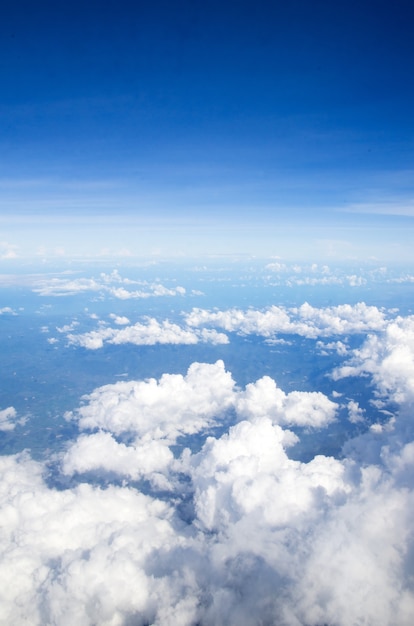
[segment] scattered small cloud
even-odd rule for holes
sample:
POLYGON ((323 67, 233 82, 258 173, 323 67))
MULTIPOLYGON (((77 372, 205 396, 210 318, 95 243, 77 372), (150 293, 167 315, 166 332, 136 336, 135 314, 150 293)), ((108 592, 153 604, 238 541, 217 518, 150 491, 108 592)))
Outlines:
POLYGON ((125 316, 119 316, 115 314, 110 314, 109 317, 113 320, 115 324, 120 325, 126 325, 130 324, 130 320, 125 316))
POLYGON ((12 308, 7 306, 5 307, 0 308, 0 315, 9 315, 16 316, 17 314, 17 312, 12 308))
POLYGON ((364 415, 365 411, 359 405, 355 400, 350 400, 347 405, 348 413, 348 418, 351 423, 356 423, 363 422, 365 419, 364 415))
POLYGON ((23 425, 25 422, 25 418, 17 419, 17 413, 14 407, 11 406, 5 409, 0 410, 0 431, 5 432, 15 430, 16 424, 23 425))

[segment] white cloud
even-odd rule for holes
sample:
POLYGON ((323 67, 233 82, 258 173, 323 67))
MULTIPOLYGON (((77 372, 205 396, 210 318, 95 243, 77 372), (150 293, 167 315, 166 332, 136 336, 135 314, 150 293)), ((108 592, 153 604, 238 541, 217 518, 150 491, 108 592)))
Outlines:
POLYGON ((113 318, 114 323, 118 325, 126 325, 130 324, 130 320, 125 316, 119 316, 115 314, 110 314, 109 316, 112 320, 113 318))
POLYGON ((141 290, 136 290, 134 291, 128 290, 123 287, 113 287, 107 288, 108 293, 114 297, 122 300, 154 297, 165 296, 171 296, 184 295, 186 291, 185 288, 179 286, 175 288, 167 288, 158 282, 147 286, 147 291, 141 290))
POLYGON ((312 286, 321 285, 339 285, 343 284, 344 280, 337 276, 326 276, 320 277, 306 276, 301 278, 295 277, 290 277, 286 282, 290 287, 295 285, 300 286, 304 286, 308 285, 312 286))
MULTIPOLYGON (((234 409, 239 420, 271 419, 273 423, 318 428, 324 427, 334 419, 337 406, 321 393, 293 392, 286 394, 267 376, 247 386, 245 390, 237 389, 230 373, 225 370, 223 362, 218 360, 214 365, 195 363, 189 368, 187 375, 164 375, 158 380, 120 382, 96 389, 90 396, 85 397, 85 404, 75 412, 68 414, 67 419, 76 420, 81 430, 100 430, 89 436, 82 436, 70 446, 64 458, 63 469, 65 474, 99 471, 115 472, 135 479, 145 476, 150 480, 160 483, 159 472, 164 471, 166 478, 172 468, 173 460, 169 447, 179 436, 200 433, 221 422, 229 409, 234 409), (127 445, 114 439, 111 434, 118 436, 128 435, 130 441, 127 445)), ((295 437, 286 430, 285 439, 293 441, 295 437)))
POLYGON ((362 302, 355 305, 347 304, 323 308, 316 308, 305 302, 301 307, 288 308, 277 306, 272 306, 263 310, 251 309, 243 310, 234 308, 223 311, 216 310, 212 311, 198 308, 194 308, 186 317, 187 324, 197 327, 204 325, 208 325, 243 334, 256 334, 266 337, 271 337, 277 333, 288 334, 296 334, 311 338, 338 334, 343 335, 384 329, 386 323, 385 312, 374 306, 369 306, 362 302))
POLYGON ((0 315, 17 315, 17 313, 10 307, 7 306, 5 307, 0 308, 0 315))
POLYGON ((131 343, 139 345, 147 344, 152 345, 156 343, 193 344, 198 342, 198 338, 194 333, 168 321, 159 322, 153 318, 149 318, 146 324, 137 323, 134 325, 117 331, 109 341, 114 344, 131 343))
POLYGON ((347 403, 348 413, 348 418, 351 423, 356 423, 364 421, 364 415, 365 411, 359 405, 355 400, 351 400, 347 403))
POLYGON ((102 285, 94 279, 82 278, 75 278, 71 279, 63 278, 49 278, 47 279, 42 279, 37 281, 33 291, 42 296, 71 296, 79 293, 91 291, 94 292, 102 290, 102 285))
MULTIPOLYGON (((288 526, 298 519, 312 514, 319 487, 328 496, 348 489, 343 479, 344 467, 339 461, 325 457, 316 457, 311 463, 303 464, 289 459, 285 450, 286 446, 295 442, 295 436, 275 425, 268 418, 260 418, 253 423, 244 421, 231 428, 229 433, 218 440, 209 437, 202 451, 191 459, 191 469, 195 490, 195 503, 198 521, 209 531, 220 530, 232 534, 234 524, 241 522, 248 534, 245 538, 248 550, 257 519, 261 519, 261 525, 272 528, 288 526), (252 524, 250 529, 246 522, 252 524)), ((238 541, 244 541, 241 532, 238 541)))
POLYGON ((93 434, 80 436, 75 443, 70 446, 63 459, 62 470, 65 475, 72 475, 76 473, 95 472, 110 472, 136 480, 145 477, 150 478, 152 482, 165 488, 167 484, 165 479, 158 474, 167 471, 173 460, 173 455, 165 441, 146 439, 127 445, 121 442, 116 441, 109 432, 100 431, 93 434))
POLYGON ((335 351, 339 356, 344 356, 348 354, 349 349, 346 343, 340 341, 323 343, 323 341, 318 341, 316 345, 322 355, 326 355, 329 354, 329 351, 335 351))
POLYGON ((409 625, 414 609, 414 599, 410 571, 412 567, 411 558, 407 553, 407 548, 412 550, 412 533, 405 519, 413 513, 413 495, 396 488, 393 482, 381 476, 376 468, 363 469, 361 485, 343 507, 333 508, 324 524, 315 535, 312 553, 304 565, 300 584, 296 590, 298 623, 354 624, 361 623, 389 626, 393 624, 409 625))
POLYGON ((248 384, 245 391, 240 393, 236 403, 238 415, 245 418, 252 419, 259 417, 270 417, 275 424, 317 427, 322 427, 334 420, 337 405, 320 392, 302 392, 294 391, 287 394, 280 389, 272 378, 265 376, 256 382, 248 384))
MULTIPOLYGON (((77 487, 54 489, 41 478, 47 467, 25 455, 0 457, 0 556, 0 622, 10 624, 108 625, 203 626, 218 624, 253 626, 259 623, 286 626, 333 624, 340 626, 363 623, 378 626, 411 626, 414 604, 413 571, 414 445, 405 421, 413 417, 402 409, 380 432, 367 432, 364 442, 341 459, 320 455, 305 463, 292 459, 288 452, 298 439, 286 426, 323 427, 334 418, 336 405, 321 393, 284 392, 267 376, 239 390, 221 360, 214 364, 193 363, 185 376, 165 374, 158 380, 120 382, 95 389, 69 417, 76 421, 82 433, 67 449, 61 458, 63 473, 69 475, 108 472, 126 480, 125 486, 94 487, 82 481, 77 487), (208 437, 196 453, 186 449, 175 459, 170 448, 180 435, 202 433, 221 423, 222 433, 208 437), (154 489, 170 489, 163 501, 127 486, 127 480, 151 479, 154 489), (227 418, 234 412, 235 425, 227 428, 227 418), (378 447, 374 463, 370 461, 373 443, 378 447)), ((386 339, 388 329, 384 333, 382 353, 373 351, 376 372, 389 355, 386 339)), ((388 378, 388 395, 401 388, 401 376, 388 378)), ((350 401, 349 411, 358 413, 360 407, 350 401)), ((408 393, 400 396, 401 402, 411 400, 408 393)))
POLYGON ((404 317, 398 317, 393 321, 389 322, 382 333, 369 335, 361 348, 353 351, 351 359, 346 363, 334 371, 333 376, 335 380, 348 376, 358 376, 362 374, 370 374, 380 394, 398 402, 414 401, 414 316, 404 317))
POLYGON ((405 275, 399 277, 391 278, 388 281, 388 282, 393 283, 393 282, 398 283, 410 283, 414 282, 414 276, 409 274, 405 274, 405 275))
MULTIPOLYGON (((103 327, 81 334, 75 334, 71 333, 67 335, 69 342, 74 345, 78 345, 90 349, 98 349, 103 347, 104 343, 117 344, 131 343, 136 345, 179 344, 189 345, 201 342, 216 344, 223 344, 228 343, 228 338, 225 334, 209 329, 196 330, 189 327, 185 328, 166 320, 160 322, 153 318, 146 318, 145 323, 136 323, 121 329, 117 328, 103 327)), ((122 318, 122 325, 127 318, 122 318)), ((120 324, 119 320, 114 322, 120 324)))
POLYGON ((366 284, 368 280, 360 276, 354 275, 352 275, 347 277, 348 283, 349 281, 350 286, 354 287, 358 287, 366 284))
POLYGON ((103 429, 118 435, 124 433, 132 433, 140 437, 149 437, 154 440, 165 439, 169 442, 174 442, 179 435, 194 434, 213 425, 234 402, 234 382, 230 373, 226 372, 223 361, 218 361, 214 364, 192 363, 185 377, 179 374, 164 374, 159 381, 152 379, 145 381, 120 381, 114 384, 100 387, 84 399, 88 402, 69 417, 76 418, 81 429, 103 429))
POLYGON ((110 274, 101 273, 98 278, 48 278, 34 278, 33 291, 42 296, 51 296, 58 297, 75 295, 79 293, 92 292, 99 292, 101 295, 106 294, 115 298, 123 300, 167 296, 184 296, 187 290, 181 286, 175 286, 171 288, 167 288, 159 282, 148 283, 147 281, 137 281, 122 277, 116 269, 110 274), (144 289, 131 289, 135 285, 140 285, 144 289))
POLYGON ((60 491, 46 487, 41 477, 42 467, 24 456, 0 458, 2 473, 0 517, 2 530, 0 545, 2 556, 0 563, 0 622, 6 624, 55 624, 70 626, 75 623, 81 626, 123 624, 128 616, 135 615, 135 623, 151 623, 163 605, 181 601, 185 591, 181 589, 178 598, 174 598, 174 580, 169 587, 169 594, 163 597, 163 573, 157 571, 157 556, 167 546, 171 549, 180 544, 181 537, 171 524, 171 511, 168 505, 141 494, 133 489, 111 487, 103 491, 84 484, 75 489, 60 491))
POLYGON ((56 327, 56 330, 60 333, 68 333, 72 331, 78 326, 79 326, 79 323, 76 319, 69 324, 67 324, 61 327, 56 327))
POLYGON ((338 268, 332 269, 326 265, 319 265, 315 263, 308 265, 291 265, 279 262, 266 264, 264 269, 272 272, 268 277, 271 282, 286 285, 291 287, 296 286, 330 286, 334 285, 343 286, 359 287, 367 284, 369 278, 373 278, 372 272, 368 272, 366 276, 359 274, 348 274, 345 268, 338 268))
MULTIPOLYGON (((226 623, 256 624, 259 612, 262 623, 285 624, 337 624, 341 626, 362 622, 387 626, 396 623, 409 626, 414 605, 414 595, 411 581, 413 538, 410 521, 414 508, 414 491, 400 486, 401 477, 413 476, 414 467, 414 448, 410 443, 392 454, 385 467, 363 465, 359 469, 355 464, 323 456, 315 457, 309 464, 290 460, 286 450, 291 441, 280 427, 264 417, 251 422, 241 422, 218 440, 209 438, 202 451, 189 459, 193 474, 197 523, 215 538, 211 551, 217 577, 226 593, 217 593, 216 605, 210 608, 211 622, 218 621, 226 615, 226 623)), ((382 450, 388 450, 385 437, 382 450)))
POLYGON ((216 311, 212 312, 202 309, 194 308, 190 314, 186 315, 186 322, 191 326, 211 325, 219 327, 231 332, 236 331, 247 334, 253 332, 268 337, 277 331, 282 332, 292 332, 292 326, 287 312, 281 307, 272 306, 264 312, 260 311, 252 310, 243 311, 239 309, 230 309, 226 311, 216 311))
POLYGON ((14 407, 11 406, 5 409, 0 410, 0 431, 10 431, 15 429, 16 423, 16 417, 17 413, 14 407))
POLYGON ((276 273, 286 272, 287 268, 286 264, 285 263, 277 262, 273 262, 266 265, 265 268, 266 269, 276 273))

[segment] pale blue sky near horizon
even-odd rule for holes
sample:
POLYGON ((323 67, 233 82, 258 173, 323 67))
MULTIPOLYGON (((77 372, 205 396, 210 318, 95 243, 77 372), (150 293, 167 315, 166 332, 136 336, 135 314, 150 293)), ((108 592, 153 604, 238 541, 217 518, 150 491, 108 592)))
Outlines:
POLYGON ((276 2, 156 2, 54 3, 5 3, 0 31, 1 83, 0 257, 5 261, 27 256, 176 255, 249 253, 295 258, 349 258, 414 261, 413 231, 414 221, 413 130, 414 88, 411 76, 414 53, 411 25, 414 12, 411 2, 276 2))

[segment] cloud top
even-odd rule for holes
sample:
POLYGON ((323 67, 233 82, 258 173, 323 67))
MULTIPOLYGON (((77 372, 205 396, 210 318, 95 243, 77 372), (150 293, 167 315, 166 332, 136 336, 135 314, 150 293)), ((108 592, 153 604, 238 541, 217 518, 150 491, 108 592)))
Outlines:
MULTIPOLYGON (((392 401, 398 405, 390 419, 348 442, 341 459, 319 454, 307 462, 296 460, 291 452, 303 429, 323 428, 335 420, 338 406, 320 392, 282 391, 274 380, 266 376, 239 389, 222 361, 192 364, 185 375, 166 373, 158 379, 120 382, 95 389, 67 416, 80 431, 55 462, 65 487, 52 487, 47 463, 35 462, 27 453, 0 457, 2 480, 0 484, 0 622, 13 624, 148 625, 194 626, 271 624, 277 626, 347 626, 360 623, 376 626, 411 626, 414 604, 412 576, 414 493, 414 431, 412 417, 412 317, 386 320, 370 309, 353 307, 319 312, 306 308, 297 316, 315 322, 314 329, 381 327, 368 335, 361 349, 349 351, 344 367, 335 371, 334 377, 370 375, 378 393, 378 401, 392 401), (198 445, 191 449, 185 444, 187 434, 197 438, 198 445)), ((363 419, 358 403, 349 401, 346 407, 353 420, 363 419)), ((1 411, 5 422, 16 419, 11 407, 1 411)))

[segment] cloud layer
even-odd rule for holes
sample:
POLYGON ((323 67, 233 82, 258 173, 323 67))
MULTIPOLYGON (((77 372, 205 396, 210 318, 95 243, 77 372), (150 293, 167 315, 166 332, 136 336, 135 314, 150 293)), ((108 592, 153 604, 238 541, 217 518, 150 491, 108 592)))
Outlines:
MULTIPOLYGON (((414 546, 412 524, 414 509, 414 439, 412 413, 414 329, 412 318, 398 318, 388 323, 375 307, 360 306, 317 310, 307 306, 294 312, 283 310, 236 314, 235 310, 211 321, 229 324, 234 331, 274 332, 275 325, 294 326, 319 335, 335 327, 338 334, 370 328, 375 330, 334 377, 369 375, 378 392, 378 400, 398 402, 398 409, 390 418, 349 443, 341 460, 319 454, 307 463, 295 460, 289 452, 300 436, 300 428, 324 428, 336 418, 337 405, 321 393, 285 392, 268 376, 238 388, 223 362, 193 363, 185 375, 165 374, 158 380, 125 381, 95 389, 66 417, 79 427, 79 435, 54 462, 68 486, 55 489, 48 463, 34 462, 27 453, 0 458, 3 479, 0 485, 0 622, 13 624, 104 625, 211 626, 215 625, 330 626, 411 626, 414 609, 414 546), (193 448, 186 447, 186 436, 199 443, 193 448)), ((362 416, 356 401, 347 408, 356 421, 362 416)), ((197 309, 191 322, 207 318, 197 309)), ((5 421, 15 417, 6 408, 5 421)))
POLYGON ((153 297, 185 295, 186 291, 184 287, 178 286, 167 288, 159 282, 138 281, 122 277, 117 270, 113 270, 110 274, 102 273, 96 278, 59 278, 55 277, 38 279, 34 281, 33 291, 41 296, 51 296, 55 297, 72 296, 80 293, 95 292, 122 300, 137 299, 153 297), (135 288, 138 286, 142 287, 139 289, 135 288))
MULTIPOLYGON (((160 321, 147 316, 142 322, 130 323, 128 318, 110 314, 118 328, 111 328, 101 321, 95 330, 82 333, 72 333, 80 323, 76 322, 56 330, 66 333, 69 343, 89 349, 100 349, 105 343, 114 344, 131 343, 137 345, 176 344, 194 344, 201 343, 222 344, 229 343, 229 338, 224 332, 217 332, 216 328, 243 335, 254 334, 264 337, 268 342, 283 341, 277 338, 279 334, 297 335, 309 338, 330 337, 336 335, 344 336, 382 330, 386 327, 389 321, 385 311, 374 306, 369 306, 362 302, 352 306, 348 304, 322 308, 313 307, 306 302, 299 307, 289 308, 278 306, 272 306, 265 309, 246 309, 210 310, 194 308, 188 313, 183 313, 184 325, 165 320, 160 321)), ((347 346, 342 342, 319 343, 320 350, 335 350, 340 354, 347 353, 347 346)))

